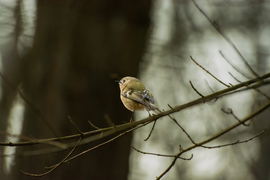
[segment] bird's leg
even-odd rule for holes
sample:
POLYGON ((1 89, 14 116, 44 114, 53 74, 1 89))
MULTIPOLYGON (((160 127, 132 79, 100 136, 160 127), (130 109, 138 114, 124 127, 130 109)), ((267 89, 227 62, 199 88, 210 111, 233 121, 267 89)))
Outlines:
POLYGON ((134 120, 133 121, 134 117, 134 112, 133 110, 130 120, 129 124, 130 122, 131 124, 134 120))

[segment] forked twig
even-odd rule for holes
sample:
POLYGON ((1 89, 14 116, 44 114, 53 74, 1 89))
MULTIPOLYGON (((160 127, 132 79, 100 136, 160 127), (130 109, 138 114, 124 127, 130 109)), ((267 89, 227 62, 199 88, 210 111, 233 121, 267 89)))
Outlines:
MULTIPOLYGON (((226 111, 222 108, 221 110, 225 113, 227 114, 231 114, 238 122, 241 122, 241 120, 234 114, 232 109, 230 108, 228 108, 228 111, 226 111)), ((245 125, 243 126, 250 126, 246 124, 245 123, 245 122, 241 124, 245 125)))

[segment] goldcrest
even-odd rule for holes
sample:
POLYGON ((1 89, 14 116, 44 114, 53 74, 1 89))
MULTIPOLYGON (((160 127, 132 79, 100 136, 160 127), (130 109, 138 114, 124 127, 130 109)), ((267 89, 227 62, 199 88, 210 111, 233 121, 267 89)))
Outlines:
POLYGON ((121 100, 126 108, 129 110, 133 112, 136 110, 141 110, 146 109, 148 112, 152 110, 158 109, 154 106, 155 102, 153 95, 145 88, 144 84, 141 83, 139 79, 132 77, 127 76, 123 78, 119 81, 115 81, 119 83, 120 91, 120 96, 121 100))

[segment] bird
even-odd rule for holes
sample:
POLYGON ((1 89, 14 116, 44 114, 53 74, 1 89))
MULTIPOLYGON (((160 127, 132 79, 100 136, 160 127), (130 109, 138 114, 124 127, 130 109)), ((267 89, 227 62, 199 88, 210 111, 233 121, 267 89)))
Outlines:
MULTIPOLYGON (((155 106, 155 100, 153 96, 145 87, 143 83, 138 79, 134 77, 126 76, 128 77, 124 77, 119 81, 115 81, 119 83, 120 93, 120 98, 125 107, 129 110, 133 112, 137 110, 141 110, 145 109, 149 114, 149 116, 151 116, 149 112, 150 111, 154 111, 159 109, 155 106)), ((130 122, 132 122, 134 118, 131 118, 130 122)))

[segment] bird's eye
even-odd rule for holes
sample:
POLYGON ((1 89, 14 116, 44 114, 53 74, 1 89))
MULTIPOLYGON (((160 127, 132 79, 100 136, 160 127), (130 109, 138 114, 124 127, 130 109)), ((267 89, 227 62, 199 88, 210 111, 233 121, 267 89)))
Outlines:
POLYGON ((123 82, 124 83, 127 81, 124 79, 123 82))

